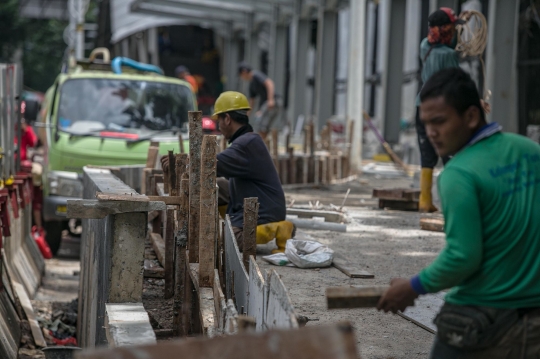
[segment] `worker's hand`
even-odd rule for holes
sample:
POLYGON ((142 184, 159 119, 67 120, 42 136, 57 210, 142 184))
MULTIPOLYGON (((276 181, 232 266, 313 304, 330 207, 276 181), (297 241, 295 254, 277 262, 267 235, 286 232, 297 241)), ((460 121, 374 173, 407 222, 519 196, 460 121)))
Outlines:
POLYGON ((169 163, 169 159, 168 155, 165 155, 161 157, 161 163, 163 171, 166 172, 168 171, 169 163))
POLYGON ((257 111, 255 115, 256 115, 257 118, 261 117, 262 113, 262 111, 257 111))
POLYGON ((272 97, 271 99, 268 99, 267 104, 267 108, 270 109, 274 108, 275 106, 275 101, 272 97))
POLYGON ((399 278, 391 279, 390 287, 382 297, 377 305, 377 309, 386 312, 390 311, 395 314, 399 311, 404 311, 409 306, 414 306, 414 300, 419 296, 412 287, 409 279, 399 278))
POLYGON ((486 114, 490 114, 491 110, 491 107, 489 103, 485 102, 484 100, 480 100, 481 102, 482 107, 485 113, 486 114))

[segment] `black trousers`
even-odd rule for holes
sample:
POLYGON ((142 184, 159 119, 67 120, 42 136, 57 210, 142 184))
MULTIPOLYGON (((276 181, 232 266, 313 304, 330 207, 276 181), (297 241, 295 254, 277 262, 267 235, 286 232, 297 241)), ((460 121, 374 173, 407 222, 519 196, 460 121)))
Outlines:
MULTIPOLYGON (((429 168, 433 169, 436 165, 439 157, 436 151, 429 140, 427 136, 426 130, 424 124, 420 121, 419 112, 419 107, 417 107, 416 110, 415 126, 416 128, 419 146, 421 159, 421 168, 429 168)), ((443 164, 446 164, 450 158, 448 157, 443 157, 442 160, 443 164)))

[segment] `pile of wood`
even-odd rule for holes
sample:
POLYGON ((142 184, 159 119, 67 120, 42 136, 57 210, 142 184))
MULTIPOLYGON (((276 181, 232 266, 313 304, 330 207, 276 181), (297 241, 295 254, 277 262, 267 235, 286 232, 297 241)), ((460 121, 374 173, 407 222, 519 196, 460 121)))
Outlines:
POLYGON ((295 153, 294 148, 290 144, 290 135, 287 135, 285 142, 285 151, 279 153, 278 138, 278 134, 277 130, 273 130, 267 139, 266 143, 270 152, 279 175, 282 184, 326 184, 349 177, 351 172, 350 165, 350 146, 353 129, 353 123, 351 122, 348 132, 349 136, 348 142, 340 149, 332 143, 330 122, 322 128, 320 135, 318 144, 315 140, 314 125, 311 121, 304 127, 304 140, 302 153, 295 153))
POLYGON ((379 199, 379 208, 384 209, 398 210, 407 211, 418 211, 419 207, 419 202, 420 190, 416 189, 409 189, 398 188, 394 189, 373 189, 373 197, 379 199))

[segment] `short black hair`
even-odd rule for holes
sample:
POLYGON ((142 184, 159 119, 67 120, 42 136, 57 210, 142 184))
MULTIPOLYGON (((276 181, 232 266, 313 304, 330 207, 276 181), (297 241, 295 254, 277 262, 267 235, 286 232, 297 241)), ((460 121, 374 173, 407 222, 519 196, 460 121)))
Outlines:
POLYGON ((248 72, 252 71, 252 67, 247 62, 243 61, 238 64, 238 74, 240 74, 245 71, 248 72))
POLYGON ((423 102, 428 99, 443 96, 446 103, 453 107, 461 116, 469 107, 474 106, 480 110, 481 118, 485 122, 485 114, 480 101, 480 96, 475 83, 470 76, 470 75, 460 68, 448 68, 440 71, 432 75, 424 85, 420 92, 420 101, 423 102))
POLYGON ((218 115, 218 117, 223 118, 227 114, 229 114, 232 120, 242 125, 247 125, 249 122, 249 118, 245 110, 240 110, 242 111, 231 111, 223 113, 218 115))

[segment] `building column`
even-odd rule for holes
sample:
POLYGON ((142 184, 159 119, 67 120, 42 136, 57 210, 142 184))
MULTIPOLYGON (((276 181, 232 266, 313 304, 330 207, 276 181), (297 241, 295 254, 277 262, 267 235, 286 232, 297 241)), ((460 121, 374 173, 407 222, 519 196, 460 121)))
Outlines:
POLYGON ((350 164, 352 171, 356 171, 361 167, 362 153, 363 119, 362 115, 364 108, 365 70, 365 52, 366 12, 367 0, 355 0, 350 3, 349 39, 350 43, 349 50, 348 78, 347 89, 347 119, 354 124, 352 136, 350 164))
POLYGON ((519 1, 497 0, 492 0, 489 5, 488 42, 486 53, 486 74, 487 90, 491 90, 492 95, 489 101, 491 105, 491 113, 488 117, 491 121, 500 123, 506 132, 518 132, 519 128, 517 104, 517 44, 519 5, 519 1))
POLYGON ((289 117, 291 121, 292 128, 294 129, 300 115, 307 116, 306 107, 305 96, 307 85, 307 59, 309 47, 310 35, 310 28, 311 24, 309 19, 300 19, 299 17, 294 20, 294 30, 291 37, 291 68, 289 88, 289 117))
POLYGON ((388 3, 389 18, 387 34, 384 44, 386 48, 384 62, 384 68, 387 69, 382 76, 382 94, 383 100, 382 112, 380 117, 384 122, 384 136, 387 142, 391 144, 396 144, 399 142, 403 80, 403 68, 404 52, 406 9, 407 0, 390 0, 388 3))
POLYGON ((337 33, 337 23, 338 15, 336 11, 325 9, 325 1, 321 0, 321 4, 319 8, 317 38, 317 68, 315 84, 316 89, 315 102, 315 115, 317 122, 317 129, 320 130, 326 122, 334 113, 335 85, 335 72, 337 33))
POLYGON ((147 40, 148 48, 148 52, 150 55, 151 59, 150 60, 152 65, 159 66, 159 54, 158 39, 157 28, 151 28, 147 30, 148 42, 147 40))
POLYGON ((274 7, 270 31, 270 45, 269 54, 268 75, 273 80, 275 87, 275 92, 283 97, 285 93, 286 67, 287 45, 287 37, 288 27, 278 23, 280 14, 278 5, 274 5, 274 7))

